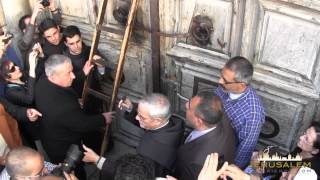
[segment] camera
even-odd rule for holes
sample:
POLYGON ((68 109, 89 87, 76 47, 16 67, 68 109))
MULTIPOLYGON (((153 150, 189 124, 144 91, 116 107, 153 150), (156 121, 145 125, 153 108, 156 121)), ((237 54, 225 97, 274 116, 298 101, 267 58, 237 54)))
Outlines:
POLYGON ((48 7, 50 4, 49 0, 43 0, 40 2, 44 7, 48 7))
POLYGON ((6 44, 14 37, 13 34, 9 33, 7 33, 5 38, 3 39, 2 40, 3 43, 6 44))
POLYGON ((52 172, 52 175, 63 177, 64 177, 63 172, 70 173, 74 170, 77 164, 82 160, 83 156, 83 152, 80 150, 78 145, 72 144, 69 148, 67 152, 66 158, 65 158, 63 163, 59 167, 55 168, 52 172))

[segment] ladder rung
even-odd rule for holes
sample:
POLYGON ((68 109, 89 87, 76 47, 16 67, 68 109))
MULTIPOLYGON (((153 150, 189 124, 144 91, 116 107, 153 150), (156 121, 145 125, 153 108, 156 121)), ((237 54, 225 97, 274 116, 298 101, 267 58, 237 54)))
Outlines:
POLYGON ((109 96, 105 94, 90 88, 89 87, 87 92, 92 95, 104 101, 109 101, 109 103, 111 99, 110 96, 109 96))

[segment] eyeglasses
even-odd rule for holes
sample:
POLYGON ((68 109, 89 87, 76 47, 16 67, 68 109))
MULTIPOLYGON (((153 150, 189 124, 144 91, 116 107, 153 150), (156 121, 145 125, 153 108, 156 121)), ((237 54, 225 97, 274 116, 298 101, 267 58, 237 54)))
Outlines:
POLYGON ((14 65, 9 69, 9 73, 12 73, 16 71, 16 66, 14 65))
POLYGON ((149 118, 147 117, 142 116, 139 112, 138 113, 137 111, 137 116, 142 120, 144 121, 145 120, 149 118))
POLYGON ((221 74, 221 78, 222 78, 224 83, 222 84, 233 84, 244 83, 242 82, 238 82, 234 81, 228 82, 221 74))

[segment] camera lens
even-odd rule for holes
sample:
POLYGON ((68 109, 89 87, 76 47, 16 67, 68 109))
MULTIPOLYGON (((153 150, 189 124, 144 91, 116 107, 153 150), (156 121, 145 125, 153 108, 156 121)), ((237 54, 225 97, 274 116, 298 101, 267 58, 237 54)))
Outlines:
POLYGON ((50 5, 50 2, 47 0, 42 0, 41 4, 45 7, 46 7, 50 5))

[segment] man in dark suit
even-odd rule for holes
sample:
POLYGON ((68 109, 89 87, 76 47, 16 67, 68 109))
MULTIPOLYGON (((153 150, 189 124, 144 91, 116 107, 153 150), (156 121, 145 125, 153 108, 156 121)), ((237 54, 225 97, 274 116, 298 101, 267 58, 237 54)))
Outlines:
POLYGON ((188 102, 186 104, 186 114, 187 124, 188 124, 195 129, 193 130, 186 139, 184 144, 179 147, 177 155, 176 172, 178 179, 189 180, 196 180, 204 162, 208 154, 213 153, 218 153, 220 157, 219 159, 231 163, 234 161, 236 146, 236 138, 233 130, 228 120, 224 119, 221 109, 221 100, 211 92, 201 92, 194 97, 188 102))
POLYGON ((72 67, 71 60, 67 57, 63 55, 56 55, 49 56, 45 63, 45 72, 47 77, 40 78, 36 85, 35 92, 35 100, 37 109, 42 113, 41 128, 41 140, 46 151, 52 163, 60 163, 64 160, 67 150, 71 144, 80 144, 84 134, 91 131, 96 131, 105 126, 106 123, 110 123, 112 118, 111 113, 105 113, 93 115, 85 114, 81 108, 75 91, 70 87, 75 76, 72 71, 72 67))

